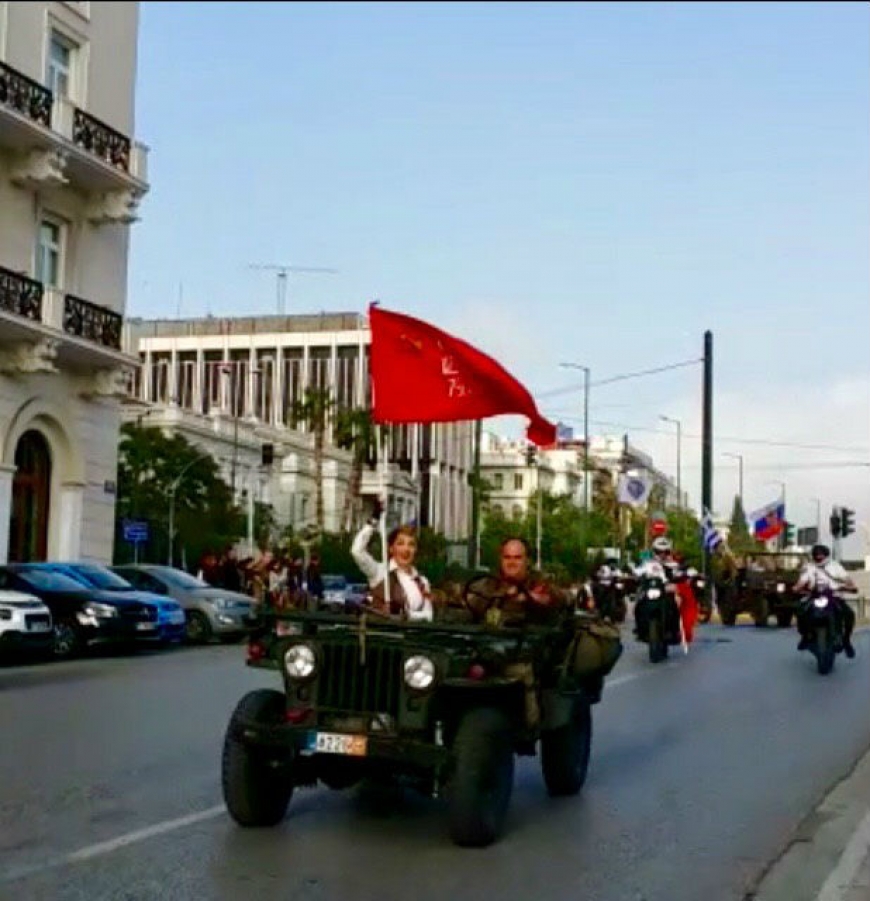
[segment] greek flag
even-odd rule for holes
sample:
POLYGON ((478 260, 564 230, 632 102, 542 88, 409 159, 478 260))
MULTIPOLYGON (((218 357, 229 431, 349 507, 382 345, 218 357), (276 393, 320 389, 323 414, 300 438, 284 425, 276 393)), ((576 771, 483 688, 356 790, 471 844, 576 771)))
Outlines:
POLYGON ((702 537, 704 549, 709 552, 714 551, 724 541, 723 537, 715 527, 712 516, 709 510, 705 510, 701 521, 702 537))

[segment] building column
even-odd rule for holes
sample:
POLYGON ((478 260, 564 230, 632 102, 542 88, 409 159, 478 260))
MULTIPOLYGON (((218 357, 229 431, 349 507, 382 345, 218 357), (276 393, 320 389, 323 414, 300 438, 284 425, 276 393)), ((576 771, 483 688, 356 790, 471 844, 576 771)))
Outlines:
POLYGON ((153 400, 152 395, 152 353, 148 349, 145 354, 145 359, 141 374, 142 382, 142 386, 141 399, 148 401, 153 400))
POLYGON ((197 414, 202 414, 204 409, 204 401, 203 394, 205 382, 204 361, 204 353, 202 348, 198 347, 196 351, 196 359, 193 386, 193 407, 197 414))
POLYGON ((59 519, 59 528, 57 532, 57 559, 65 561, 79 559, 81 551, 81 540, 83 507, 84 483, 78 482, 66 482, 61 484, 60 493, 60 500, 58 513, 59 519))
POLYGON ((262 372, 258 376, 255 371, 258 367, 257 355, 255 349, 252 345, 249 350, 248 367, 248 375, 246 389, 245 408, 245 418, 258 419, 257 412, 258 391, 261 386, 262 372))
POLYGON ((12 496, 13 478, 17 468, 13 466, 7 466, 0 464, 0 564, 5 564, 8 560, 12 506, 12 496))
POLYGON ((167 401, 169 406, 177 406, 179 402, 179 383, 178 360, 178 354, 177 350, 174 346, 170 352, 170 361, 168 369, 167 383, 167 401))
POLYGON ((275 348, 274 361, 273 387, 272 402, 272 421, 275 426, 279 428, 284 425, 283 410, 284 379, 285 380, 284 366, 283 347, 279 345, 275 348))

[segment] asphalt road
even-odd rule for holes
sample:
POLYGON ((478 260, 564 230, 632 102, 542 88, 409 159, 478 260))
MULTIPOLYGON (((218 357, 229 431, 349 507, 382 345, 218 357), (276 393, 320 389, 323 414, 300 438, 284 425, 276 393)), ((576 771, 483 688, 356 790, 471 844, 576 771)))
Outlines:
POLYGON ((817 676, 811 655, 797 653, 795 632, 706 626, 690 654, 653 667, 631 637, 596 709, 593 753, 588 782, 579 798, 551 800, 544 791, 537 758, 521 760, 506 835, 498 845, 478 850, 457 849, 448 840, 442 803, 407 793, 391 810, 373 809, 358 791, 298 790, 284 823, 276 829, 247 831, 234 826, 221 807, 219 757, 225 723, 238 698, 251 687, 276 685, 276 676, 246 669, 242 645, 0 670, 0 899, 122 899, 126 901, 229 899, 439 899, 634 901, 728 901, 743 897, 804 816, 870 745, 870 632, 857 635, 858 660, 839 659, 832 677, 817 676))

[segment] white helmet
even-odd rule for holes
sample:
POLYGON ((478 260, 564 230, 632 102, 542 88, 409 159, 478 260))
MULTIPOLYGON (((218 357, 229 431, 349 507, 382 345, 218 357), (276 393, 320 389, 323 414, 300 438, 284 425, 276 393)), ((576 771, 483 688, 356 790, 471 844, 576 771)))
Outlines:
POLYGON ((652 551, 656 554, 670 553, 672 550, 672 544, 670 540, 664 536, 660 536, 655 538, 651 544, 652 551))

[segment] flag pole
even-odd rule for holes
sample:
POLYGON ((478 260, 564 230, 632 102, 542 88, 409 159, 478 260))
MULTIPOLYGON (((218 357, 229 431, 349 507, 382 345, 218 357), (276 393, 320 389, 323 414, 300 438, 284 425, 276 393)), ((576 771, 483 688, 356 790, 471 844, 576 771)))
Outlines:
POLYGON ((384 584, 384 595, 387 612, 390 608, 390 573, 386 521, 388 505, 388 475, 387 434, 385 425, 379 425, 381 442, 380 443, 381 463, 380 469, 381 497, 382 506, 379 525, 385 571, 384 584))

